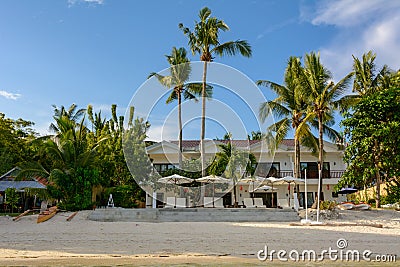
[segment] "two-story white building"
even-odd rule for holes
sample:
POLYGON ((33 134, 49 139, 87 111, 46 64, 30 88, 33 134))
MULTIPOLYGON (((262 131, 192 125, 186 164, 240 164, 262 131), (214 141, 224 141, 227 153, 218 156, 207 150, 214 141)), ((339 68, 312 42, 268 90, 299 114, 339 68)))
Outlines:
MULTIPOLYGON (((262 177, 272 177, 281 178, 287 176, 293 176, 294 156, 294 139, 285 139, 278 147, 273 154, 270 153, 264 141, 256 140, 231 140, 233 146, 253 154, 257 161, 257 165, 255 176, 262 177)), ((323 177, 323 183, 322 190, 325 200, 331 200, 342 201, 344 196, 336 196, 334 187, 346 168, 343 158, 343 150, 334 144, 325 141, 324 146, 325 155, 322 175, 323 177)), ((253 187, 262 186, 262 184, 243 183, 239 182, 236 186, 236 195, 239 205, 243 202, 244 198, 254 197, 263 199, 263 203, 268 207, 272 207, 281 206, 278 200, 286 200, 290 203, 294 193, 295 187, 294 183, 273 185, 274 189, 265 191, 261 190, 257 190, 253 191, 253 187)), ((154 168, 159 174, 163 174, 167 170, 178 167, 178 152, 179 150, 177 141, 163 141, 147 147, 147 151, 154 168)), ((317 193, 318 183, 318 157, 312 154, 309 148, 301 146, 301 180, 307 175, 307 197, 309 206, 313 203, 317 193)), ((183 158, 186 160, 196 159, 200 158, 200 142, 197 140, 184 140, 182 145, 183 149, 183 158)), ((215 155, 219 150, 219 144, 227 143, 227 140, 205 140, 205 148, 206 162, 211 162, 215 155)), ((225 206, 231 206, 234 201, 234 197, 232 193, 233 187, 225 186, 218 186, 215 190, 215 197, 222 197, 225 206)), ((167 196, 175 194, 169 190, 158 189, 157 193, 158 205, 161 207, 167 196)), ((305 206, 305 186, 302 182, 299 186, 299 198, 300 206, 305 206)), ((147 202, 148 207, 152 205, 150 197, 147 202)), ((188 200, 189 205, 199 205, 188 200)))

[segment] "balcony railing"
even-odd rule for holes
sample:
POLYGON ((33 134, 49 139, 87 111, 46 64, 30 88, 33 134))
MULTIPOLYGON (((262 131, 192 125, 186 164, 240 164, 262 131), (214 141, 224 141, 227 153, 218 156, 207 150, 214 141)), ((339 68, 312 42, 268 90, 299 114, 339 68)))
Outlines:
MULTIPOLYGON (((341 178, 342 174, 343 176, 344 171, 331 171, 323 170, 322 173, 322 178, 328 178, 326 179, 333 178, 341 178)), ((289 170, 283 170, 281 171, 275 171, 274 173, 270 173, 265 177, 270 177, 270 176, 278 178, 282 178, 288 176, 293 176, 293 171, 289 170)), ((317 179, 318 177, 318 171, 307 171, 307 178, 313 179, 317 179)), ((305 179, 305 173, 303 170, 301 173, 301 178, 305 179)))

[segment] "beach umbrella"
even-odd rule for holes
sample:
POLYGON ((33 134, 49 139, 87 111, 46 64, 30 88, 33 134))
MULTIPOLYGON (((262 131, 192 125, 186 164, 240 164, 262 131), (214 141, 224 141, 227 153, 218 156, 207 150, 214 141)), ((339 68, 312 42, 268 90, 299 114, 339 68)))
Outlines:
POLYGON ((265 185, 259 187, 253 190, 256 191, 267 191, 272 190, 276 190, 278 189, 271 186, 265 185))
MULTIPOLYGON (((255 177, 248 177, 244 178, 240 180, 239 179, 239 183, 252 184, 252 190, 250 190, 250 185, 249 188, 249 192, 254 192, 255 187, 255 183, 260 184, 261 182, 259 178, 255 177)), ((252 195, 252 200, 253 198, 254 199, 254 195, 252 195)), ((254 204, 254 200, 253 200, 253 204, 254 204)))
POLYGON ((287 177, 283 177, 281 181, 289 184, 289 196, 288 203, 290 208, 290 184, 293 183, 297 184, 304 183, 306 182, 302 179, 295 178, 291 176, 285 176, 287 177))
POLYGON ((358 191, 358 189, 347 187, 345 188, 343 188, 336 193, 341 194, 349 194, 354 193, 358 191))
MULTIPOLYGON (((183 176, 176 174, 175 174, 168 176, 159 178, 158 181, 160 183, 177 185, 190 183, 194 181, 193 179, 183 176)), ((176 207, 176 195, 175 198, 175 202, 174 207, 176 207)))
POLYGON ((232 181, 229 179, 218 176, 212 175, 208 175, 210 176, 207 176, 196 179, 197 182, 204 183, 212 183, 213 187, 213 207, 215 207, 214 201, 215 191, 215 184, 229 183, 232 181))
POLYGON ((276 184, 283 184, 282 178, 278 178, 272 177, 265 178, 259 177, 263 179, 263 183, 264 182, 268 184, 271 184, 272 188, 272 208, 274 205, 274 194, 273 189, 274 191, 273 185, 276 184))

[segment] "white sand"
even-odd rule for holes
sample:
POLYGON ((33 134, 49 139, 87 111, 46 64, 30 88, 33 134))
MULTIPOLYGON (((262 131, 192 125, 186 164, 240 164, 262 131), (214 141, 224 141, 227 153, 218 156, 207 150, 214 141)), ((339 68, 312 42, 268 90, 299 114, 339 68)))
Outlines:
POLYGON ((396 254, 400 258, 400 212, 386 210, 374 211, 340 211, 341 218, 333 222, 344 222, 381 223, 385 227, 377 228, 362 226, 349 226, 339 227, 291 226, 287 223, 245 223, 211 222, 183 223, 172 222, 164 223, 96 222, 85 219, 90 211, 80 212, 71 222, 65 220, 72 213, 59 213, 53 219, 40 224, 36 223, 37 215, 26 216, 15 222, 9 217, 0 216, 0 265, 86 265, 107 266, 116 264, 125 265, 155 265, 183 263, 219 264, 230 262, 235 265, 260 264, 255 254, 266 245, 270 249, 301 250, 310 249, 318 251, 331 247, 336 249, 336 241, 340 238, 345 238, 348 243, 348 249, 370 250, 375 254, 396 254))

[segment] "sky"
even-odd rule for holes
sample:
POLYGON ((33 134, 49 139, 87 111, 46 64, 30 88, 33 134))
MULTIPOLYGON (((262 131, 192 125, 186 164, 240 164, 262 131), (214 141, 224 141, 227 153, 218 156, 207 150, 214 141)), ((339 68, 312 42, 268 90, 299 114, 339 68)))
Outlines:
MULTIPOLYGON (((149 103, 154 104, 151 112, 138 106, 136 114, 149 120, 152 125, 148 134, 150 140, 177 139, 176 104, 165 105, 165 100, 168 89, 162 88, 150 89, 159 85, 146 79, 151 72, 158 72, 169 67, 164 55, 171 53, 172 46, 188 48, 187 39, 178 27, 179 22, 192 29, 200 8, 207 6, 212 10, 212 14, 228 24, 230 31, 219 34, 221 42, 232 40, 247 40, 252 47, 253 54, 250 59, 239 56, 216 58, 214 62, 224 64, 227 71, 233 67, 237 73, 225 78, 224 83, 216 84, 222 75, 217 75, 214 93, 215 99, 208 102, 207 138, 222 137, 225 131, 231 131, 237 139, 244 138, 244 134, 252 130, 265 129, 267 123, 261 124, 257 118, 257 104, 275 97, 267 88, 256 88, 250 83, 260 79, 282 83, 283 75, 289 56, 301 56, 312 51, 320 52, 322 63, 334 74, 334 79, 338 80, 351 71, 352 55, 359 57, 370 49, 377 53, 377 66, 385 64, 394 69, 400 69, 400 0, 391 0, 281 1, 249 1, 227 0, 212 1, 154 0, 145 1, 111 0, 49 0, 33 1, 2 0, 0 4, 0 112, 13 119, 21 118, 35 122, 34 128, 41 134, 47 134, 53 113, 52 105, 69 107, 73 102, 83 109, 89 104, 109 117, 111 104, 117 104, 119 113, 123 115, 131 103, 149 103), (239 77, 238 85, 228 85, 232 77, 239 77), (253 112, 245 111, 249 106, 253 112), (245 87, 237 88, 241 84, 245 87)), ((199 139, 201 104, 189 102, 182 106, 187 111, 184 120, 184 139, 199 139)), ((192 62, 199 60, 199 56, 188 53, 192 62)))

